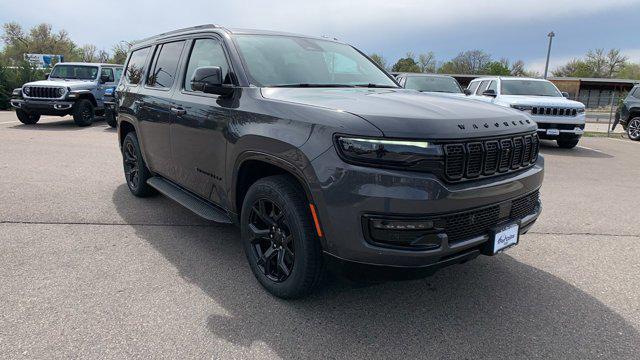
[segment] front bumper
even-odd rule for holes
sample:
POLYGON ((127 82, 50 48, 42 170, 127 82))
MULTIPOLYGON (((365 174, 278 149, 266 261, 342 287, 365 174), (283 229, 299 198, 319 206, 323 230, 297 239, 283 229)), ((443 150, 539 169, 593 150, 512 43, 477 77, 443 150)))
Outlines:
MULTIPOLYGON (((516 172, 485 179, 453 184, 444 182, 433 174, 389 170, 345 164, 338 156, 335 150, 329 150, 312 162, 313 173, 318 178, 310 181, 312 196, 319 213, 320 222, 324 233, 323 244, 325 252, 333 258, 343 262, 399 268, 428 268, 466 253, 480 252, 490 236, 489 231, 450 243, 447 236, 441 236, 438 247, 424 250, 382 246, 371 242, 362 220, 373 213, 377 216, 422 218, 445 217, 452 214, 504 204, 511 205, 511 201, 536 192, 542 184, 544 160, 541 155, 534 166, 516 172)), ((527 232, 542 211, 539 202, 535 211, 519 220, 521 233, 527 232)))
POLYGON ((584 134, 585 122, 585 114, 580 114, 574 117, 558 116, 530 116, 538 125, 538 129, 537 131, 539 138, 555 140, 560 139, 579 139, 584 134))
POLYGON ((42 100, 20 99, 10 99, 11 106, 17 109, 21 109, 30 114, 51 115, 66 115, 71 113, 74 103, 73 101, 55 100, 42 100))

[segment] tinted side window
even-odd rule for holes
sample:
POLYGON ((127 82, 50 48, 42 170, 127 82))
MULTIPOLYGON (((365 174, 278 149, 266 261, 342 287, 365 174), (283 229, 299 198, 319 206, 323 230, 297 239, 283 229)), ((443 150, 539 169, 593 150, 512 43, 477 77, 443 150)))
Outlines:
POLYGON ((191 87, 191 80, 196 69, 200 67, 213 66, 217 66, 221 68, 221 74, 224 83, 231 83, 231 82, 228 76, 229 72, 229 68, 222 45, 219 41, 212 39, 198 39, 194 42, 188 62, 185 79, 184 88, 188 91, 194 91, 191 87))
POLYGON ((119 81, 121 77, 123 72, 123 68, 116 68, 115 71, 115 82, 119 82, 119 81))
POLYGON ((145 61, 149 52, 150 48, 145 48, 134 51, 131 55, 125 71, 125 78, 128 83, 134 85, 139 84, 141 80, 144 73, 145 67, 145 61))
POLYGON ((108 82, 114 82, 115 80, 113 70, 112 68, 102 68, 100 77, 105 76, 105 75, 109 77, 107 81, 108 82))
POLYGON ((481 82, 471 82, 468 87, 468 89, 473 95, 477 89, 480 83, 481 82))
POLYGON ((163 88, 170 88, 173 84, 176 74, 178 65, 184 44, 184 41, 165 43, 157 48, 153 63, 146 84, 152 87, 163 88))
POLYGON ((631 94, 633 94, 631 95, 637 99, 640 99, 640 87, 636 87, 631 94))
POLYGON ((493 80, 493 82, 492 80, 487 88, 487 90, 494 90, 497 94, 497 81, 493 80))
POLYGON ((489 80, 485 80, 484 82, 483 80, 477 90, 476 95, 482 95, 482 94, 487 88, 489 84, 489 80))

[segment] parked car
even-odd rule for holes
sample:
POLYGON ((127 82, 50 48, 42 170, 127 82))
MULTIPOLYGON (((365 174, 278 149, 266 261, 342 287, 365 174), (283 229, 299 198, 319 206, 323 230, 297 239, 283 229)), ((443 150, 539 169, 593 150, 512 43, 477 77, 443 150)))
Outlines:
POLYGON ((440 93, 462 97, 468 95, 467 90, 461 87, 455 78, 447 75, 428 74, 406 73, 401 73, 396 76, 397 81, 403 88, 416 90, 422 92, 433 92, 440 93))
POLYGON ((640 85, 635 85, 617 109, 615 117, 615 121, 613 126, 614 130, 618 123, 621 124, 631 140, 638 141, 640 140, 640 85))
POLYGON ((60 116, 73 115, 74 122, 79 126, 88 126, 93 122, 95 117, 104 115, 104 95, 105 89, 116 85, 124 68, 120 65, 92 63, 58 63, 53 68, 46 80, 27 83, 21 87, 13 90, 11 104, 16 110, 16 115, 21 122, 28 125, 37 123, 42 115, 53 115, 60 116))
POLYGON ((161 34, 135 44, 129 54, 124 75, 116 90, 118 132, 126 182, 133 196, 146 197, 159 191, 208 220, 240 225, 242 244, 254 276, 271 294, 288 299, 308 294, 317 284, 325 269, 368 269, 385 274, 399 272, 423 275, 443 266, 464 262, 482 254, 493 255, 518 242, 519 235, 528 231, 541 212, 538 190, 543 180, 543 159, 539 154, 535 123, 519 111, 451 97, 425 95, 399 87, 392 77, 356 49, 339 41, 267 31, 235 30, 206 25, 161 34))
POLYGON ((585 124, 585 107, 582 103, 567 99, 568 94, 561 93, 553 83, 543 79, 512 77, 481 77, 472 81, 468 87, 471 97, 506 107, 510 107, 524 112, 538 124, 538 136, 542 139, 556 140, 559 147, 568 149, 576 146, 584 132, 585 124))

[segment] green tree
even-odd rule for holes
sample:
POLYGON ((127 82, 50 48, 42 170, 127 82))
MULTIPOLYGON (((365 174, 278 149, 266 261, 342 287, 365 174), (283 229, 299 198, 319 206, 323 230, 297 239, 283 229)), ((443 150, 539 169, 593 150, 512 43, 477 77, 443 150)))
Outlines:
POLYGON ((384 69, 387 69, 387 61, 381 54, 373 53, 369 55, 370 58, 381 67, 384 69))
POLYGON ((5 46, 2 52, 2 57, 14 65, 23 60, 25 53, 37 53, 63 55, 66 61, 71 61, 78 60, 76 44, 69 38, 68 34, 64 29, 54 33, 50 24, 43 23, 35 26, 26 33, 17 22, 12 22, 3 24, 3 32, 1 38, 5 46))
POLYGON ((132 45, 132 42, 122 41, 112 47, 112 55, 108 62, 116 64, 123 64, 126 60, 128 52, 132 45))
POLYGON ((392 70, 394 72, 407 72, 420 73, 421 69, 415 59, 415 56, 412 52, 408 52, 405 57, 400 59, 393 65, 392 70))
POLYGON ((640 64, 632 63, 626 63, 625 66, 621 68, 617 75, 619 78, 628 79, 640 80, 640 64))
POLYGON ((418 60, 418 64, 422 73, 435 73, 436 71, 436 60, 434 52, 430 51, 427 53, 423 53, 419 55, 418 60))
POLYGON ((487 64, 485 73, 489 75, 506 76, 510 76, 511 74, 510 66, 508 60, 504 59, 498 61, 493 61, 487 64))
POLYGON ((438 71, 439 73, 458 74, 486 74, 488 70, 488 66, 492 62, 491 55, 481 50, 470 50, 460 53, 455 57, 442 65, 438 71))

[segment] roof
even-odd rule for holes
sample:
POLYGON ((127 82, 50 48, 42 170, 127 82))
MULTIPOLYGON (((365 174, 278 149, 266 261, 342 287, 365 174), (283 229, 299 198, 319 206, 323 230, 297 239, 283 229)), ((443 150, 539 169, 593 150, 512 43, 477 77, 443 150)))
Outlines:
POLYGON ((179 29, 159 34, 134 42, 134 47, 153 42, 160 39, 176 36, 209 31, 213 31, 224 32, 228 34, 243 35, 247 34, 260 35, 272 35, 289 36, 300 37, 330 41, 337 41, 337 39, 325 37, 316 37, 293 33, 275 31, 267 30, 249 29, 227 28, 219 25, 211 24, 205 24, 196 26, 179 29))
POLYGON ((429 77, 442 77, 451 78, 452 76, 445 74, 422 73, 420 73, 404 72, 401 72, 397 73, 392 73, 395 75, 408 75, 412 76, 429 77))
POLYGON ((544 81, 549 79, 536 78, 528 77, 505 76, 498 76, 484 75, 480 75, 482 76, 477 76, 474 80, 496 79, 505 80, 523 80, 540 81, 544 81))
POLYGON ((74 65, 94 66, 102 66, 119 67, 123 67, 123 65, 119 64, 104 63, 100 63, 80 62, 62 62, 55 64, 74 65))

